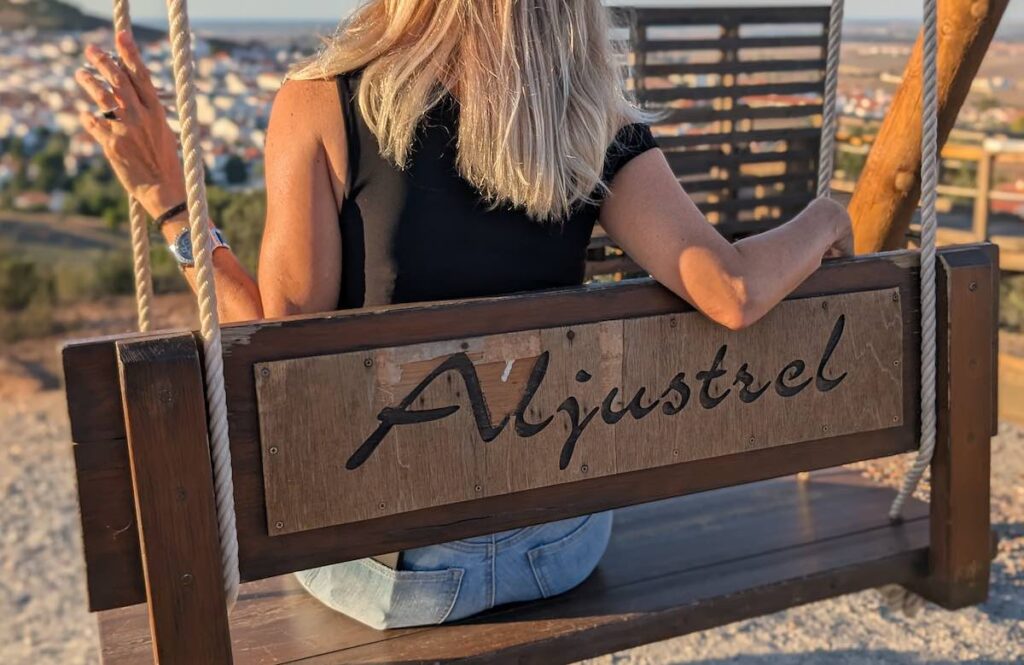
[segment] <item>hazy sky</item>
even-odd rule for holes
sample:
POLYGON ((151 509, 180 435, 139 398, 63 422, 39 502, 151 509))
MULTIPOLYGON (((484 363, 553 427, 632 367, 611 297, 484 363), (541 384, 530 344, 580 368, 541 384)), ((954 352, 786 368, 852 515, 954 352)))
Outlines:
MULTIPOLYGON (((242 17, 251 19, 339 19, 360 1, 358 0, 239 0, 189 0, 190 15, 199 18, 229 18, 242 17)), ((846 5, 846 15, 851 18, 907 18, 920 16, 920 2, 913 0, 850 0, 846 5)), ((163 0, 131 0, 133 15, 140 18, 164 15, 165 7, 163 0)), ((721 6, 730 5, 755 5, 794 4, 792 0, 785 1, 769 0, 686 0, 685 4, 721 6)), ((70 0, 92 13, 106 16, 111 10, 111 0, 70 0)), ((1006 19, 1024 20, 1024 0, 1011 0, 1006 19)), ((679 4, 677 0, 640 0, 621 4, 655 5, 660 4, 679 4)))

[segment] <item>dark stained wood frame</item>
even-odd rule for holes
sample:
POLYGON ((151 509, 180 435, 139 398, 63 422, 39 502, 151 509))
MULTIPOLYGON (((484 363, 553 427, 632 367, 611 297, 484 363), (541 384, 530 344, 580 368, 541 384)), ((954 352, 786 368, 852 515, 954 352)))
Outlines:
MULTIPOLYGON (((900 252, 828 263, 794 293, 793 298, 893 287, 900 288, 904 319, 904 423, 901 427, 625 474, 436 508, 305 533, 270 537, 266 528, 253 366, 256 362, 554 326, 686 311, 692 308, 649 280, 498 298, 342 313, 226 327, 224 331, 225 366, 234 467, 242 579, 254 580, 309 567, 664 498, 912 450, 916 446, 918 314, 917 257, 913 253, 900 252)), ((69 343, 64 356, 82 512, 91 609, 100 610, 142 602, 145 597, 117 371, 115 338, 69 343)), ((991 295, 995 249, 989 245, 942 250, 946 269, 966 264, 983 267, 991 295)), ((963 373, 965 390, 991 400, 992 391, 978 383, 991 378, 992 362, 988 361, 989 374, 963 373)), ((163 337, 128 336, 119 343, 154 344, 163 337)), ((958 300, 945 304, 944 312, 960 308, 958 300)), ((994 421, 990 411, 983 411, 989 431, 994 421)), ((959 562, 965 557, 951 551, 952 560, 959 562)), ((979 325, 975 333, 993 334, 979 325)), ((989 302, 988 322, 995 310, 989 302)))
POLYGON ((131 471, 155 663, 166 664, 212 662, 231 663, 231 644, 223 582, 207 432, 206 408, 198 348, 192 335, 185 333, 148 340, 123 341, 116 344, 122 393, 132 398, 123 400, 131 471))
POLYGON ((986 255, 951 254, 941 257, 942 267, 938 275, 939 316, 938 345, 938 423, 936 447, 931 467, 932 490, 930 524, 929 574, 926 580, 910 585, 913 589, 937 604, 949 609, 957 609, 983 602, 988 596, 990 564, 992 553, 990 515, 990 440, 997 430, 998 318, 998 248, 990 245, 986 255))

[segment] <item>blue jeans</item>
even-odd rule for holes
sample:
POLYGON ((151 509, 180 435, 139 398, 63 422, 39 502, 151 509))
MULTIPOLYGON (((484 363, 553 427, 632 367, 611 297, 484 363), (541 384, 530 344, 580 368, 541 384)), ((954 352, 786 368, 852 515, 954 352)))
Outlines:
POLYGON ((596 567, 608 544, 612 525, 612 512, 606 512, 404 551, 397 571, 371 559, 363 559, 297 572, 296 577, 309 593, 328 606, 374 628, 381 629, 437 624, 464 618, 503 604, 553 596, 568 591, 585 580, 596 567))

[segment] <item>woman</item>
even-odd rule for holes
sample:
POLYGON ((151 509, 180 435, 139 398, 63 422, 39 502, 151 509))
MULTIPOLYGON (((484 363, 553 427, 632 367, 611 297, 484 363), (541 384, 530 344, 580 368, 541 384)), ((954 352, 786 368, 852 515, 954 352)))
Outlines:
MULTIPOLYGON (((626 102, 611 50, 607 20, 599 0, 369 0, 315 58, 296 67, 274 101, 266 147, 267 216, 257 281, 250 277, 222 242, 213 253, 222 321, 228 322, 394 303, 481 296, 581 284, 586 250, 595 221, 643 268, 714 321, 735 330, 756 322, 816 269, 825 255, 848 253, 853 241, 846 211, 828 200, 816 201, 787 225, 730 245, 707 222, 677 182, 638 110, 626 102)), ((396 570, 369 558, 298 573, 302 585, 327 605, 378 628, 438 623, 462 618, 499 604, 559 594, 581 583, 595 567, 610 538, 610 512, 402 552, 396 570)), ((99 141, 125 187, 152 215, 190 280, 183 184, 176 144, 135 44, 123 33, 116 36, 120 62, 92 46, 85 53, 100 77, 81 69, 76 78, 104 113, 82 116, 84 127, 99 141)))

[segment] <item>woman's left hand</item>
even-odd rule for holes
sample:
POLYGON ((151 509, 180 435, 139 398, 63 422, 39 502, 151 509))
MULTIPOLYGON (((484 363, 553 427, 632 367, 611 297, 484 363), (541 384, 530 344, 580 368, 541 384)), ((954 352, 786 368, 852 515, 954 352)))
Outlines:
POLYGON ((135 42, 127 32, 119 32, 115 39, 120 62, 93 44, 84 49, 87 60, 102 75, 102 80, 84 67, 76 72, 76 80, 99 107, 99 114, 82 113, 80 119, 84 128, 99 144, 126 191, 140 202, 150 215, 156 217, 185 199, 185 191, 176 138, 168 126, 165 111, 135 42), (114 119, 103 117, 103 112, 112 112, 114 119))

